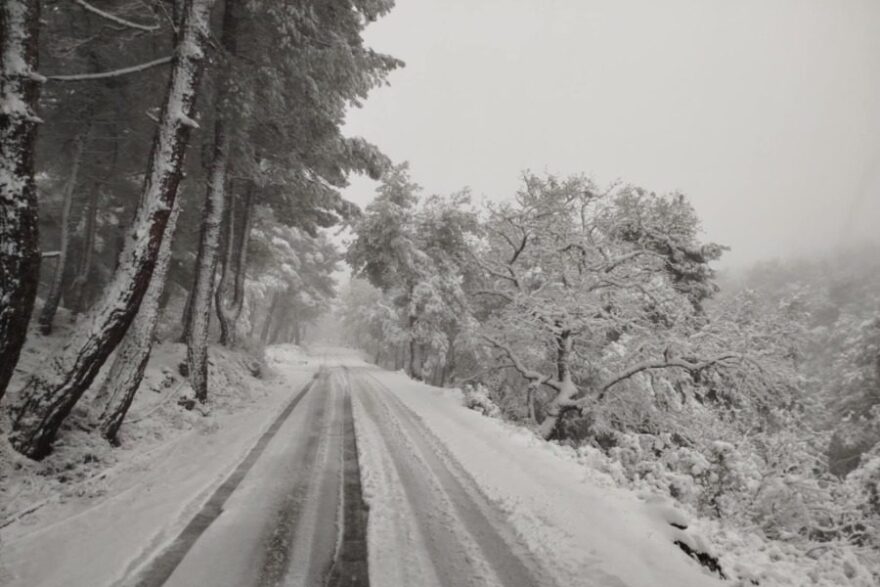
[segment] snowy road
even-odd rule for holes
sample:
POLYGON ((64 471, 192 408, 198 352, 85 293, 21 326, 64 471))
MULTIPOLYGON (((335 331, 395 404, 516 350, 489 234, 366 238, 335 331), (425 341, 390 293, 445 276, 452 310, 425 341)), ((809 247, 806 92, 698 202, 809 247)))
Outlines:
POLYGON ((702 587, 717 584, 673 545, 664 521, 656 519, 640 499, 599 486, 582 465, 559 457, 558 450, 523 431, 462 408, 453 391, 433 388, 368 365, 346 352, 326 349, 320 376, 279 426, 266 448, 224 503, 205 505, 199 536, 180 536, 177 555, 159 555, 135 584, 143 587, 204 585, 237 587, 347 585, 443 587, 553 587, 565 585, 623 587, 666 585, 702 587))
POLYGON ((293 401, 293 409, 273 434, 265 451, 233 488, 220 488, 180 536, 140 573, 134 583, 140 587, 209 585, 221 587, 267 586, 366 585, 365 509, 361 501, 350 501, 348 488, 353 485, 358 499, 360 482, 356 462, 350 391, 340 370, 322 372, 311 388, 293 401))
POLYGON ((219 489, 177 539, 139 573, 133 583, 141 587, 209 585, 216 586, 270 586, 367 585, 366 510, 362 502, 352 407, 353 402, 358 415, 358 435, 365 437, 362 454, 381 480, 379 490, 398 501, 395 516, 373 520, 374 558, 380 561, 369 575, 377 585, 539 587, 556 585, 518 542, 512 530, 463 469, 452 460, 418 418, 391 393, 376 370, 338 366, 324 369, 313 386, 293 401, 293 409, 275 431, 265 454, 219 489))
POLYGON ((451 457, 414 413, 399 401, 382 381, 381 371, 353 368, 351 375, 355 401, 359 408, 361 442, 368 447, 364 458, 378 474, 376 490, 395 497, 399 509, 391 519, 373 521, 376 557, 384 559, 373 571, 374 576, 383 575, 379 584, 439 586, 444 585, 485 585, 509 587, 549 586, 556 585, 527 551, 519 545, 514 533, 501 514, 486 498, 463 468, 451 457))
POLYGON ((386 587, 708 587, 720 584, 674 546, 668 523, 653 504, 619 487, 569 449, 544 442, 529 431, 463 408, 459 391, 435 388, 366 364, 350 351, 325 349, 320 354, 322 366, 313 383, 304 390, 301 358, 280 347, 272 353, 283 380, 289 382, 288 394, 249 445, 244 431, 259 421, 253 417, 212 435, 188 437, 173 453, 129 481, 127 493, 115 494, 58 523, 24 534, 4 556, 13 585, 151 587, 363 586, 386 587), (47 537, 56 567, 40 564, 47 537), (220 456, 232 452, 241 455, 230 468, 220 456), (215 478, 207 492, 195 491, 215 478), (78 532, 86 538, 74 544, 78 532))

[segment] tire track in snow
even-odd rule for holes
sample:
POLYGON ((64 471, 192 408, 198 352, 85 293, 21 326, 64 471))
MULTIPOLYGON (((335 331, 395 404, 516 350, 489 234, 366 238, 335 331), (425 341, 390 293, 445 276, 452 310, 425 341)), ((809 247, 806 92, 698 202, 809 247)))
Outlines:
POLYGON ((347 368, 343 368, 345 387, 343 411, 343 461, 340 512, 342 525, 340 527, 336 554, 325 584, 328 587, 369 587, 367 536, 368 509, 363 497, 357 441, 353 414, 349 373, 347 368))
POLYGON ((159 587, 165 583, 198 539, 218 516, 222 513, 224 504, 262 454, 268 444, 301 401, 323 376, 319 372, 288 404, 235 469, 214 492, 201 509, 190 521, 176 538, 169 544, 140 571, 134 584, 138 587, 159 587))
POLYGON ((305 584, 305 578, 311 574, 310 561, 312 554, 308 541, 316 531, 316 516, 323 503, 317 493, 317 486, 322 485, 323 469, 328 463, 328 438, 334 422, 332 387, 328 383, 330 377, 325 375, 321 382, 322 395, 310 416, 309 430, 303 450, 301 460, 297 463, 304 474, 298 477, 296 482, 287 492, 275 516, 275 522, 266 542, 264 557, 258 584, 262 587, 269 587, 305 584))
POLYGON ((438 576, 443 577, 443 584, 466 585, 499 585, 505 587, 530 587, 554 585, 526 549, 519 545, 512 530, 464 470, 450 457, 425 425, 380 382, 364 370, 357 370, 358 398, 368 418, 375 422, 395 466, 411 509, 417 514, 418 524, 438 576))

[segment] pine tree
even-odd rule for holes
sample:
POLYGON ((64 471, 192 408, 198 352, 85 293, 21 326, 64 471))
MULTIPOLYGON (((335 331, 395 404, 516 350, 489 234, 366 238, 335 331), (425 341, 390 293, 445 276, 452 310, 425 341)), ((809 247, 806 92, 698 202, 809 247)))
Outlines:
POLYGON ((4 394, 24 343, 38 285, 40 264, 37 200, 34 177, 34 159, 37 128, 40 122, 36 112, 42 78, 37 74, 40 2, 36 0, 4 0, 0 9, 0 142, 0 268, 0 400, 4 394))
POLYGON ((33 375, 28 381, 13 409, 13 428, 9 439, 16 449, 29 457, 39 459, 47 454, 61 424, 91 383, 132 322, 149 284, 180 182, 183 160, 191 131, 197 124, 194 119, 195 104, 205 52, 210 14, 214 0, 186 0, 169 82, 145 177, 140 204, 120 258, 119 266, 102 299, 43 372, 33 375))

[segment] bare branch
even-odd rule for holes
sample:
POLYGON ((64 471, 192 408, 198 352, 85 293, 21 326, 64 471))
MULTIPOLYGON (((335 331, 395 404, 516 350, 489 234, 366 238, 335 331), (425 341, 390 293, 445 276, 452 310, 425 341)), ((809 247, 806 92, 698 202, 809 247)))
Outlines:
POLYGON ((476 264, 487 273, 492 276, 501 279, 503 279, 513 284, 518 289, 522 289, 514 271, 508 265, 506 267, 511 275, 507 275, 493 269, 477 257, 478 256, 471 251, 471 257, 476 264))
POLYGON ((699 372, 713 365, 726 360, 733 359, 737 359, 742 360, 741 354, 727 353, 699 362, 692 362, 682 359, 674 359, 658 361, 648 361, 634 365, 620 374, 616 376, 601 386, 598 399, 601 399, 608 390, 615 385, 641 372, 660 369, 675 368, 683 369, 693 373, 699 372))
POLYGON ((102 10, 90 4, 84 0, 73 0, 74 3, 80 6, 87 11, 118 24, 128 27, 149 32, 155 31, 160 28, 160 24, 148 25, 144 25, 127 20, 102 10))
POLYGON ((155 67, 168 64, 173 60, 173 56, 167 56, 148 62, 124 68, 104 72, 64 75, 51 75, 46 78, 51 81, 85 81, 123 76, 143 71, 155 67))
POLYGON ((513 297, 505 293, 499 291, 482 289, 480 290, 474 291, 474 295, 492 295, 500 297, 510 302, 514 301, 513 297))
POLYGON ((531 384, 537 387, 541 385, 546 385, 558 391, 562 388, 561 382, 533 370, 527 368, 524 363, 520 360, 509 346, 488 335, 482 335, 482 338, 504 353, 511 362, 511 364, 525 379, 529 380, 531 384))
POLYGON ((653 251, 645 249, 639 249, 612 259, 609 259, 607 264, 603 267, 597 268, 596 269, 606 273, 608 273, 612 271, 622 264, 636 257, 643 255, 649 255, 659 257, 661 256, 653 251))

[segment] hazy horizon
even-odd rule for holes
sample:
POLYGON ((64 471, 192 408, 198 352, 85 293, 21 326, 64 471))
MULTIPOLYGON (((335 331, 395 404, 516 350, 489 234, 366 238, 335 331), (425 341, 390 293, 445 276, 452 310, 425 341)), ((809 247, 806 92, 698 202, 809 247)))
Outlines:
MULTIPOLYGON (((405 60, 408 66, 391 74, 389 86, 374 91, 361 109, 350 112, 346 132, 370 139, 395 161, 409 160, 413 178, 429 193, 450 193, 469 186, 476 198, 502 199, 515 193, 522 170, 561 174, 586 173, 602 185, 618 179, 659 192, 682 190, 692 202, 703 221, 706 238, 732 247, 722 264, 731 267, 873 239, 880 216, 880 41, 880 5, 866 1, 835 3, 822 0, 726 3, 685 1, 647 2, 496 0, 401 0, 390 15, 367 28, 367 45, 405 60)), ((372 198, 375 182, 357 177, 345 195, 362 206, 372 198)))

